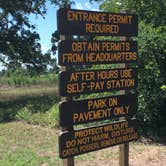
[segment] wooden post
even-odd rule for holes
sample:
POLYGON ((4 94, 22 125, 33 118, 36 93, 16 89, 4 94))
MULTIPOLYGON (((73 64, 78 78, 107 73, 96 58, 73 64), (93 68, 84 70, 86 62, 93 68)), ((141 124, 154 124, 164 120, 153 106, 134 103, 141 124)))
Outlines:
MULTIPOLYGON (((63 159, 63 166, 74 166, 74 157, 70 157, 70 158, 63 159)), ((60 35, 60 41, 64 40, 68 40, 71 39, 71 36, 60 35)), ((72 97, 65 97, 61 98, 61 101, 65 101, 63 100, 67 101, 72 100, 72 97)), ((61 131, 66 131, 66 130, 70 131, 73 130, 73 127, 66 127, 61 129, 63 130, 61 131)), ((70 69, 70 67, 61 67, 61 71, 66 71, 70 69)))
MULTIPOLYGON (((74 166, 74 157, 70 157, 70 158, 63 159, 63 166, 74 166)), ((61 35, 60 36, 60 41, 65 40, 70 40, 71 38, 71 36, 61 35)), ((65 97, 61 98, 61 101, 65 101, 63 100, 67 101, 72 100, 72 97, 65 97)), ((66 130, 70 131, 73 130, 73 127, 66 127, 61 129, 63 130, 61 131, 66 131, 66 130)), ((70 67, 61 67, 61 71, 65 71, 70 70, 70 67)), ((70 5, 66 4, 60 7, 70 8, 70 5)))
MULTIPOLYGON (((70 158, 63 159, 63 166, 74 166, 74 157, 70 157, 70 158)), ((60 35, 60 40, 62 41, 63 40, 67 40, 71 39, 71 36, 60 35)), ((65 127, 67 128, 62 128, 62 131, 66 131, 66 130, 70 131, 73 130, 73 127, 65 127)), ((67 101, 72 100, 72 97, 64 97, 60 99, 62 100, 60 101, 64 100, 62 101, 66 100, 67 101)), ((61 67, 61 71, 66 71, 70 69, 70 67, 61 67)))
POLYGON ((63 159, 63 166, 74 166, 74 157, 70 157, 72 158, 63 159))
POLYGON ((122 166, 129 166, 129 143, 126 143, 119 145, 119 165, 122 166))
MULTIPOLYGON (((125 144, 120 144, 119 147, 119 166, 129 166, 129 143, 123 143, 125 144)), ((131 39, 126 37, 121 37, 120 40, 123 41, 128 41, 131 39)), ((121 95, 126 94, 127 91, 123 90, 121 90, 120 93, 121 95)), ((127 66, 125 63, 123 64, 121 64, 121 68, 126 68, 127 66)), ((125 117, 121 117, 120 119, 119 117, 119 120, 123 120, 127 119, 125 117)))

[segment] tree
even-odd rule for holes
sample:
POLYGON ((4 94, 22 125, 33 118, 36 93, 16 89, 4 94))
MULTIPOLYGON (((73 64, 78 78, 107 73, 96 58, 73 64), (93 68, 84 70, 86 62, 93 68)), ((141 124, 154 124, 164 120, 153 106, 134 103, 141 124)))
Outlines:
POLYGON ((165 42, 166 38, 165 32, 164 32, 162 27, 154 28, 152 25, 148 24, 148 25, 143 22, 142 21, 139 25, 139 30, 140 28, 138 41, 139 43, 139 59, 138 63, 139 73, 139 83, 138 90, 139 94, 138 96, 139 102, 138 117, 141 123, 140 123, 145 132, 150 131, 152 131, 156 133, 162 134, 165 129, 166 115, 164 109, 163 109, 166 102, 166 95, 164 87, 165 86, 166 78, 165 72, 166 68, 165 61, 166 63, 166 56, 164 52, 164 50, 166 46, 165 42))
MULTIPOLYGON (((18 0, 0 0, 0 56, 0 62, 8 68, 16 68, 21 65, 25 66, 29 71, 34 70, 37 72, 44 70, 51 59, 50 53, 43 55, 41 51, 40 38, 39 34, 35 31, 35 26, 31 24, 30 24, 28 16, 32 14, 40 15, 44 17, 46 13, 46 0, 26 0, 22 1, 18 0)), ((63 3, 67 3, 69 1, 65 0, 50 0, 50 2, 54 5, 59 5, 63 3)))
POLYGON ((166 106, 166 95, 165 91, 166 75, 166 51, 165 53, 166 46, 166 42, 165 44, 166 38, 166 16, 165 18, 166 12, 166 1, 162 0, 134 0, 136 1, 128 0, 104 0, 100 7, 102 10, 112 12, 118 12, 126 10, 130 11, 130 13, 137 13, 139 20, 139 34, 138 38, 139 52, 139 59, 138 63, 139 73, 139 81, 138 90, 139 94, 138 97, 139 101, 138 118, 143 129, 145 133, 152 131, 157 134, 157 133, 162 134, 166 132, 166 118, 165 120, 166 115, 164 109, 165 104, 166 106))
POLYGON ((166 24, 166 17, 165 19, 166 11, 166 1, 164 0, 134 0, 136 1, 128 0, 124 0, 126 1, 121 1, 122 4, 125 8, 133 13, 137 13, 139 15, 139 19, 144 21, 145 23, 149 23, 156 27, 160 26, 164 26, 162 25, 166 24))
POLYGON ((125 0, 89 0, 92 1, 102 2, 100 6, 100 9, 104 11, 115 12, 119 12, 125 10, 132 12, 130 13, 134 13, 138 14, 140 20, 144 21, 145 23, 149 23, 156 27, 165 25, 166 23, 166 16, 165 18, 166 12, 166 1, 164 0, 125 0))

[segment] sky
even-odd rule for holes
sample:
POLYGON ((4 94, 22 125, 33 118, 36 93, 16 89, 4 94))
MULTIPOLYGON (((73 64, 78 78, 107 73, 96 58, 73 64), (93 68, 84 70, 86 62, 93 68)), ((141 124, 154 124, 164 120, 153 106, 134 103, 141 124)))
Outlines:
MULTIPOLYGON (((54 31, 57 30, 57 23, 56 14, 58 7, 55 7, 48 2, 47 1, 46 7, 47 5, 47 13, 45 17, 45 20, 42 16, 30 15, 29 17, 30 23, 34 24, 36 27, 36 33, 37 31, 40 35, 40 40, 42 52, 45 53, 51 48, 51 36, 54 31)), ((87 0, 74 0, 75 2, 75 4, 70 7, 73 9, 89 10, 98 11, 99 9, 99 3, 94 3, 96 2, 91 3, 87 0)), ((6 69, 4 67, 3 68, 1 62, 0 65, 0 72, 2 69, 6 69)), ((56 57, 57 59, 57 54, 56 57)))
MULTIPOLYGON (((40 40, 42 52, 44 53, 49 49, 51 48, 51 35, 56 29, 57 31, 57 25, 56 12, 58 8, 59 7, 54 7, 54 6, 47 2, 47 14, 45 18, 45 19, 40 16, 30 15, 30 17, 29 18, 31 23, 36 25, 36 30, 40 35, 40 36, 41 42, 40 40)), ((99 9, 99 3, 91 3, 87 0, 88 1, 82 0, 75 0, 75 4, 70 7, 73 9, 89 10, 98 11, 99 9)))

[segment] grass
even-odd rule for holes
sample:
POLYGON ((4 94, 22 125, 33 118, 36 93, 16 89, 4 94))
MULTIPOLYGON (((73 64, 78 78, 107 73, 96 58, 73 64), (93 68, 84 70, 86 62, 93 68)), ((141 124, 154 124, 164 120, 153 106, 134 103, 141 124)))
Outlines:
MULTIPOLYGON (((59 159, 58 154, 58 132, 59 134, 58 125, 58 101, 56 83, 51 85, 37 85, 21 87, 6 87, 0 89, 0 121, 6 123, 0 123, 0 166, 42 166, 53 166, 51 165, 61 166, 63 161, 59 159), (10 120, 14 122, 6 122, 10 120)), ((130 149, 131 149, 130 153, 132 165, 136 166, 143 165, 149 165, 155 161, 157 165, 164 165, 166 162, 166 149, 162 146, 156 148, 156 146, 152 146, 150 145, 146 146, 140 143, 130 143, 130 149), (146 156, 146 161, 142 163, 142 159, 146 156), (137 162, 137 161, 141 157, 141 161, 137 162), (150 153, 152 148, 154 152, 150 153), (140 165, 135 165, 137 163, 140 165)), ((104 165, 107 166, 111 164, 115 166, 118 165, 118 146, 117 146, 75 157, 75 161, 77 166, 100 166, 104 165)))
POLYGON ((0 139, 0 166, 17 166, 30 165, 34 166, 38 165, 47 164, 48 166, 59 165, 60 165, 60 160, 58 156, 57 131, 49 128, 43 128, 39 126, 32 126, 25 123, 17 122, 11 122, 13 123, 0 124, 0 134, 1 132, 0 139))
POLYGON ((26 122, 32 124, 36 124, 41 126, 58 127, 59 125, 59 115, 58 117, 59 112, 58 108, 58 104, 54 104, 49 110, 43 113, 43 112, 32 113, 29 109, 26 108, 28 107, 25 107, 21 109, 17 112, 16 116, 15 116, 17 120, 25 121, 26 122))
POLYGON ((41 75, 36 75, 32 76, 27 74, 26 71, 18 70, 16 70, 14 71, 7 76, 7 74, 3 76, 0 76, 0 86, 3 85, 14 86, 18 87, 25 86, 38 85, 36 84, 45 85, 50 85, 50 83, 52 84, 57 82, 57 74, 55 73, 48 73, 41 75))
POLYGON ((57 84, 53 84, 49 86, 45 85, 39 85, 27 87, 18 87, 20 88, 11 87, 1 88, 0 91, 0 122, 15 120, 20 120, 25 121, 32 124, 36 124, 54 127, 54 126, 58 126, 58 103, 59 99, 57 95, 57 84))
POLYGON ((3 89, 2 87, 0 90, 0 101, 11 100, 24 97, 26 96, 30 97, 31 95, 31 97, 36 96, 40 96, 48 94, 55 94, 53 95, 57 94, 57 86, 56 84, 52 84, 48 86, 46 85, 47 86, 41 85, 43 86, 39 85, 26 87, 27 86, 23 87, 8 87, 3 89))
MULTIPOLYGON (((58 135, 60 130, 56 128, 43 127, 38 125, 32 125, 25 123, 15 121, 17 122, 3 123, 0 124, 0 166, 44 166, 62 166, 62 161, 58 155, 58 135)), ((130 161, 131 165, 137 166, 144 165, 152 166, 157 165, 164 165, 166 158, 166 149, 164 145, 158 144, 146 144, 138 142, 130 143, 130 161)), ((118 146, 113 146, 115 147, 108 148, 94 152, 88 153, 75 157, 75 165, 80 166, 100 166, 104 165, 107 166, 111 165, 118 166, 118 146)))

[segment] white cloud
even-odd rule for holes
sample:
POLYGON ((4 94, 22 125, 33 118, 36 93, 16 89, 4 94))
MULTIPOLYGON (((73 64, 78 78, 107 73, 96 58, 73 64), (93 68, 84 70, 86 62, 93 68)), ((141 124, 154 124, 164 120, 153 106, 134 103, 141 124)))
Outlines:
POLYGON ((83 5, 79 2, 76 2, 75 4, 75 8, 78 9, 84 9, 83 5))
POLYGON ((94 5, 88 2, 84 3, 82 2, 83 3, 79 2, 76 2, 75 4, 75 8, 77 9, 86 10, 97 11, 99 10, 95 8, 92 6, 94 5))
POLYGON ((91 4, 88 2, 86 2, 85 5, 89 10, 91 8, 91 4))
POLYGON ((46 53, 49 49, 47 46, 43 45, 41 45, 41 47, 42 53, 46 53))

